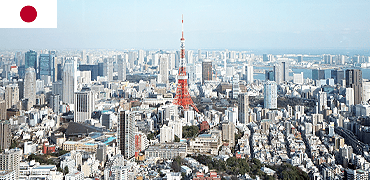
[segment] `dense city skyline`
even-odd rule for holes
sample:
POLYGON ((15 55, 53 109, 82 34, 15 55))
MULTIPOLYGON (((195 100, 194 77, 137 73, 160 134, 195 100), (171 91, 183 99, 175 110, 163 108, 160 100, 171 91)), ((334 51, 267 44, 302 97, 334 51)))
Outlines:
POLYGON ((304 49, 365 49, 370 47, 368 41, 370 37, 367 10, 370 3, 363 1, 348 2, 342 1, 316 1, 304 2, 288 1, 282 2, 268 1, 262 2, 232 1, 187 1, 182 3, 169 1, 153 2, 147 1, 139 2, 135 1, 131 2, 111 1, 107 2, 99 1, 83 1, 66 0, 58 2, 58 29, 0 29, 0 49, 9 49, 48 48, 52 49, 67 48, 105 48, 126 49, 130 48, 143 49, 174 49, 178 48, 181 14, 184 14, 187 43, 188 49, 304 49))

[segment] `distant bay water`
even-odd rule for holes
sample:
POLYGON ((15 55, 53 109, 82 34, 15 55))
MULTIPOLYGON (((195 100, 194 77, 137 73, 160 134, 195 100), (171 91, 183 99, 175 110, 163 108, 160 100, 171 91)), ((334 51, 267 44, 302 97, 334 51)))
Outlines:
MULTIPOLYGON (((312 78, 312 69, 297 69, 293 68, 295 69, 290 69, 293 71, 288 74, 291 76, 293 76, 293 73, 298 73, 303 72, 304 79, 310 78, 311 80, 312 78)), ((366 68, 360 68, 362 71, 362 75, 363 79, 370 79, 370 69, 366 68)), ((254 75, 254 79, 263 80, 265 80, 265 74, 261 74, 255 73, 254 75)), ((332 69, 326 69, 325 72, 325 76, 326 78, 330 78, 331 76, 331 70, 334 70, 332 69)), ((273 70, 273 68, 271 67, 253 67, 256 69, 273 70)), ((347 69, 342 69, 345 70, 347 69)))

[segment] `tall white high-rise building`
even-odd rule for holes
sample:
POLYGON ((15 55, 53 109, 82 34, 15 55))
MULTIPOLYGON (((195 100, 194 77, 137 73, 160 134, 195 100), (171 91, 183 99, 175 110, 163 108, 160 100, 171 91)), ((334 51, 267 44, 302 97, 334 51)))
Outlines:
POLYGON ((86 87, 83 87, 80 92, 75 92, 74 103, 75 106, 74 111, 75 109, 74 116, 74 122, 85 122, 85 120, 90 119, 91 119, 91 115, 94 110, 95 102, 93 93, 90 88, 86 87))
POLYGON ((126 54, 122 54, 124 55, 118 55, 117 59, 118 71, 118 80, 121 81, 125 81, 126 79, 126 69, 127 59, 128 55, 126 54))
POLYGON ((24 98, 29 100, 29 102, 31 105, 32 106, 36 104, 36 73, 34 69, 32 68, 27 68, 25 73, 24 86, 24 98))
POLYGON ((193 58, 193 51, 192 50, 188 50, 186 53, 186 60, 188 61, 185 61, 189 64, 193 64, 194 63, 193 58))
POLYGON ((168 84, 169 80, 168 73, 168 56, 166 55, 161 55, 160 58, 160 65, 159 70, 160 68, 159 72, 160 71, 158 78, 158 83, 168 84))
POLYGON ((245 68, 245 78, 246 82, 250 84, 253 83, 254 79, 253 74, 254 76, 254 69, 252 65, 246 65, 245 68))
POLYGON ((119 126, 118 124, 119 129, 118 134, 119 146, 121 153, 124 157, 126 159, 130 159, 135 156, 135 114, 129 111, 120 111, 119 116, 119 126))
POLYGON ((318 97, 317 96, 318 101, 318 105, 319 113, 323 113, 322 112, 327 106, 327 93, 325 92, 320 91, 317 95, 318 97))
POLYGON ((12 149, 10 150, 5 150, 5 152, 1 153, 0 156, 0 170, 4 170, 13 171, 15 172, 15 179, 18 179, 19 175, 20 166, 20 162, 22 159, 22 150, 20 149, 12 149))
POLYGON ((87 57, 86 52, 86 50, 82 50, 81 53, 81 64, 86 64, 87 57))
POLYGON ((65 62, 64 64, 62 78, 62 85, 63 89, 62 94, 62 101, 66 103, 73 104, 74 102, 74 92, 78 91, 77 90, 77 80, 76 76, 77 68, 77 64, 72 58, 68 58, 65 62))
POLYGON ((135 66, 135 62, 137 59, 137 52, 135 51, 129 51, 128 54, 128 61, 130 66, 128 67, 131 69, 133 69, 135 66))
POLYGON ((346 101, 345 101, 347 106, 348 106, 350 110, 351 108, 354 104, 354 92, 353 88, 346 88, 345 93, 346 98, 345 96, 346 101))
POLYGON ((264 86, 264 108, 269 109, 276 109, 277 107, 277 86, 276 82, 272 81, 267 81, 264 86))
POLYGON ((249 123, 249 98, 247 94, 245 93, 241 93, 243 94, 239 94, 238 101, 238 119, 240 123, 244 124, 249 123))
POLYGON ((144 50, 138 50, 138 65, 140 66, 144 65, 144 56, 145 58, 144 54, 145 56, 144 50))
MULTIPOLYGON (((160 129, 160 143, 169 143, 174 141, 174 129, 171 127, 165 125, 161 128, 160 129)), ((179 138, 181 138, 180 136, 179 138)))
POLYGON ((113 81, 113 63, 112 59, 108 58, 106 58, 105 60, 104 58, 104 63, 103 68, 104 68, 103 72, 104 76, 108 77, 107 78, 108 83, 109 82, 113 81))
POLYGON ((361 99, 365 102, 368 102, 370 99, 370 81, 363 81, 363 94, 362 92, 363 98, 361 99))

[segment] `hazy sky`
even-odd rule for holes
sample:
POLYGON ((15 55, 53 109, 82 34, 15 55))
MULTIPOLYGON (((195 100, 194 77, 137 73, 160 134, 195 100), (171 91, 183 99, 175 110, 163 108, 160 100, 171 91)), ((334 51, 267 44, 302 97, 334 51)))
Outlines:
POLYGON ((326 0, 272 0, 268 1, 262 0, 255 0, 251 1, 243 0, 236 1, 230 0, 156 0, 140 1, 106 0, 58 0, 58 29, 0 29, 0 49, 33 49, 44 48, 48 49, 71 48, 105 48, 126 49, 130 48, 161 49, 178 49, 180 44, 181 28, 181 14, 184 14, 184 25, 186 44, 186 49, 259 49, 263 48, 276 49, 286 49, 355 48, 366 49, 370 48, 370 1, 326 0))

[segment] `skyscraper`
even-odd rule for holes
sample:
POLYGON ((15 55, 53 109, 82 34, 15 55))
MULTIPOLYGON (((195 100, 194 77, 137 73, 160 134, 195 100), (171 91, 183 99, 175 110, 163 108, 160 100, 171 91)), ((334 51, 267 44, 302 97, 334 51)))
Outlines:
POLYGON ((342 70, 331 70, 331 78, 334 79, 334 83, 337 84, 341 83, 342 81, 343 79, 344 81, 344 71, 342 70))
POLYGON ((38 71, 39 72, 38 79, 42 79, 43 80, 45 85, 49 84, 51 82, 49 82, 51 74, 51 64, 52 64, 50 60, 50 55, 48 54, 40 54, 39 58, 39 62, 38 71))
POLYGON ((122 54, 124 55, 118 55, 117 59, 118 71, 118 80, 121 81, 125 81, 126 79, 126 74, 127 54, 122 54))
POLYGON ((303 60, 303 56, 302 55, 298 55, 297 58, 298 62, 302 62, 303 60))
POLYGON ((17 84, 10 84, 5 87, 5 95, 6 109, 8 109, 12 107, 13 105, 17 105, 17 104, 19 100, 19 88, 17 84))
POLYGON ((273 67, 273 68, 275 80, 276 83, 279 84, 283 82, 284 78, 284 72, 281 64, 278 64, 273 67))
POLYGON ((77 81, 76 76, 75 74, 77 70, 77 66, 73 59, 70 59, 70 58, 65 61, 63 70, 62 79, 62 83, 63 89, 62 94, 62 101, 66 103, 73 104, 74 102, 74 93, 77 89, 77 81))
POLYGON ((7 118, 7 114, 6 101, 4 100, 0 100, 0 120, 5 120, 7 118))
POLYGON ((7 120, 1 120, 0 123, 0 149, 1 151, 7 149, 9 149, 11 145, 11 137, 12 139, 11 127, 10 122, 7 120))
POLYGON ((52 82, 56 82, 57 80, 58 70, 57 66, 58 64, 57 60, 56 51, 49 51, 50 65, 50 70, 51 80, 52 82))
POLYGON ((274 71, 270 70, 271 71, 265 71, 265 80, 268 81, 275 81, 275 76, 274 71))
POLYGON ((35 71, 37 75, 38 66, 37 68, 38 65, 37 58, 37 52, 30 50, 29 51, 25 53, 25 69, 29 68, 33 68, 35 71))
POLYGON ((212 61, 207 59, 204 59, 202 63, 202 82, 204 85, 205 81, 213 80, 212 79, 212 61))
POLYGON ((144 64, 144 56, 145 58, 144 54, 144 50, 138 50, 138 63, 136 63, 140 66, 143 66, 144 64))
POLYGON ((87 87, 83 87, 80 92, 75 92, 74 102, 75 107, 74 118, 74 122, 85 122, 85 120, 90 119, 91 119, 91 115, 94 110, 95 103, 94 100, 93 93, 90 88, 87 87))
POLYGON ((167 84, 169 83, 168 70, 168 56, 163 54, 160 56, 160 60, 159 65, 160 63, 159 70, 158 83, 167 84))
POLYGON ((346 72, 346 87, 349 88, 353 88, 354 94, 354 104, 360 104, 362 101, 362 94, 363 90, 362 85, 362 71, 359 69, 347 69, 346 72))
POLYGON ((324 63, 327 64, 332 64, 333 62, 333 56, 329 54, 325 54, 323 55, 324 63))
POLYGON ((249 98, 247 94, 243 93, 244 94, 239 94, 238 99, 238 119, 240 123, 244 124, 249 123, 249 98))
POLYGON ((322 112, 327 106, 327 93, 325 92, 320 91, 317 95, 318 97, 317 96, 318 101, 318 105, 319 113, 323 113, 322 112))
POLYGON ((120 111, 119 116, 119 134, 118 132, 119 138, 118 136, 119 143, 119 147, 121 151, 121 153, 124 157, 126 159, 131 159, 135 154, 135 118, 134 114, 129 111, 120 111))
POLYGON ((272 81, 267 81, 264 86, 264 108, 269 109, 276 109, 277 107, 277 86, 276 82, 272 81))
POLYGON ((193 64, 194 63, 193 58, 193 51, 192 50, 188 50, 186 53, 186 62, 189 64, 193 64))
POLYGON ((7 150, 4 152, 0 154, 0 170, 3 170, 14 171, 15 177, 14 179, 18 179, 19 175, 20 166, 20 162, 22 159, 22 150, 20 149, 10 149, 12 150, 7 150))
POLYGON ((86 56, 86 50, 82 50, 81 53, 81 64, 86 64, 87 57, 86 56))
POLYGON ((245 78, 246 82, 250 84, 253 83, 254 79, 253 74, 254 76, 254 69, 252 65, 246 65, 245 68, 245 78))
POLYGON ((314 80, 318 80, 325 79, 325 70, 317 69, 312 69, 312 79, 314 80))
POLYGON ((58 94, 52 94, 51 96, 50 94, 50 99, 49 103, 50 107, 53 111, 55 114, 59 114, 60 107, 59 102, 60 104, 60 95, 58 94))
POLYGON ((34 69, 32 68, 27 68, 25 73, 24 86, 24 98, 27 99, 31 106, 35 105, 36 103, 36 74, 34 69))
POLYGON ((286 62, 282 62, 281 64, 282 78, 282 82, 287 82, 289 79, 289 68, 286 62))

